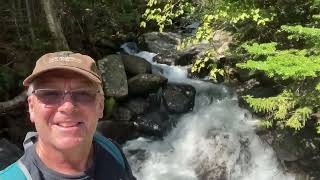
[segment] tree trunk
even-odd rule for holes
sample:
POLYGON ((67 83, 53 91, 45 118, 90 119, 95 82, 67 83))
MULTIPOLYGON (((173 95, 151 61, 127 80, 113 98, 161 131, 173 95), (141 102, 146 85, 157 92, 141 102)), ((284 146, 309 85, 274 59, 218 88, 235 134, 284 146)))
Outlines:
POLYGON ((25 0, 26 9, 27 13, 28 23, 30 33, 32 42, 33 44, 35 41, 35 36, 32 24, 31 10, 30 9, 29 0, 25 0))
POLYGON ((41 0, 41 3, 43 7, 46 17, 48 25, 54 39, 56 50, 60 50, 58 51, 65 50, 69 50, 69 46, 68 45, 65 37, 62 30, 60 22, 53 7, 54 5, 54 0, 41 0))
POLYGON ((15 23, 18 39, 20 41, 22 41, 22 39, 19 26, 18 24, 17 13, 15 12, 20 10, 17 10, 16 5, 16 4, 15 0, 13 1, 12 2, 12 15, 14 19, 14 25, 15 23))

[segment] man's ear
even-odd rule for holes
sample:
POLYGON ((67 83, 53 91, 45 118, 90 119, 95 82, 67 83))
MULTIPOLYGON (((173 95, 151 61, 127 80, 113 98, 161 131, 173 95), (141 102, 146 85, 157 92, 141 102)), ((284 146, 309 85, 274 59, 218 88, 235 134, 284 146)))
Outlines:
POLYGON ((28 96, 27 100, 28 102, 28 109, 30 116, 31 123, 32 122, 34 122, 34 108, 35 110, 34 98, 32 96, 28 96))
POLYGON ((100 120, 103 116, 104 108, 104 100, 105 100, 103 95, 100 99, 99 97, 98 108, 98 113, 97 111, 98 115, 98 117, 100 120))

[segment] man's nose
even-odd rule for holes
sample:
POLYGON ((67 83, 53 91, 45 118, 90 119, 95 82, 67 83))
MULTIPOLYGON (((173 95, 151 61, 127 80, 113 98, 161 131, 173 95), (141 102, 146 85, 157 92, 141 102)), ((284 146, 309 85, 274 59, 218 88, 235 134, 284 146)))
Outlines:
POLYGON ((61 103, 59 107, 59 111, 64 112, 69 114, 74 112, 77 108, 77 107, 74 101, 73 101, 70 93, 66 93, 63 98, 62 97, 61 103))

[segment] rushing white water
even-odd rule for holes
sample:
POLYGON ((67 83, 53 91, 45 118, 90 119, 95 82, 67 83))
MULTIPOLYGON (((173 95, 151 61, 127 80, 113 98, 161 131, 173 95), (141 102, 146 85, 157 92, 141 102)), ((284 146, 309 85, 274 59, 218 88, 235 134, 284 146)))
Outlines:
POLYGON ((138 56, 143 57, 154 64, 155 68, 161 68, 163 75, 167 77, 170 81, 188 83, 195 87, 197 91, 194 110, 180 117, 177 125, 168 135, 161 140, 154 141, 150 139, 140 138, 127 142, 124 148, 135 175, 140 180, 295 180, 294 175, 289 174, 285 174, 278 164, 275 154, 269 146, 262 142, 254 132, 254 128, 252 125, 255 121, 247 110, 242 109, 238 107, 237 99, 225 86, 188 79, 186 70, 178 67, 157 64, 152 62, 152 57, 155 55, 145 52, 140 52, 138 56))

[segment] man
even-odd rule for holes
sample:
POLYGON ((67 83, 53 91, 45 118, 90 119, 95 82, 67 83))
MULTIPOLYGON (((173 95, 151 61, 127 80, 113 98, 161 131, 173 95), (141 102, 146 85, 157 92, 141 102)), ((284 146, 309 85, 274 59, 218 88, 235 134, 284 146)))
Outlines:
POLYGON ((24 142, 25 154, 15 163, 0 172, 0 180, 18 180, 22 179, 43 180, 73 180, 77 179, 86 180, 135 180, 127 161, 122 152, 114 143, 95 132, 96 130, 98 119, 103 117, 104 101, 104 97, 101 83, 101 78, 96 66, 95 62, 91 57, 77 53, 67 52, 66 51, 46 54, 39 58, 34 69, 32 74, 25 79, 23 83, 28 89, 28 105, 31 122, 35 124, 37 132, 27 134, 24 142))

